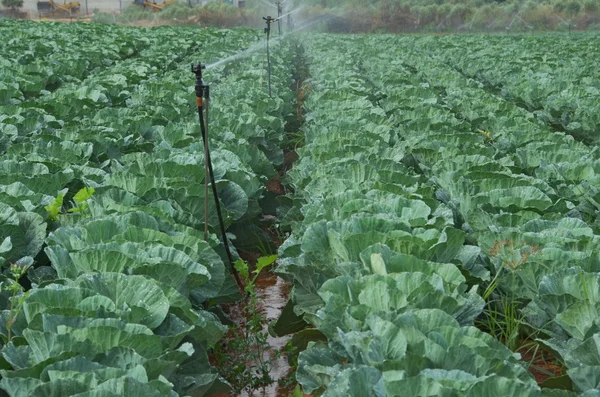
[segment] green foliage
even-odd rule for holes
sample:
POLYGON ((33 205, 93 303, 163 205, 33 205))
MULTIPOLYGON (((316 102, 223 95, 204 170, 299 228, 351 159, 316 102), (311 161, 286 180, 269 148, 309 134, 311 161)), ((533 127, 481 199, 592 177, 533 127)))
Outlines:
POLYGON ((182 1, 179 1, 175 3, 164 8, 160 13, 160 18, 167 20, 177 20, 186 21, 188 17, 192 17, 196 14, 194 9, 190 7, 182 1))
POLYGON ((107 24, 112 24, 117 22, 117 18, 115 14, 108 13, 104 12, 94 11, 93 13, 92 20, 94 23, 107 24))
POLYGON ((150 10, 140 6, 131 4, 123 9, 123 11, 119 17, 119 20, 124 21, 151 20, 157 15, 150 10))
POLYGON ((595 35, 520 36, 433 36, 323 35, 305 45, 311 64, 311 93, 304 105, 308 115, 303 126, 305 144, 300 151, 301 159, 286 176, 296 192, 291 199, 303 216, 293 224, 291 237, 281 246, 279 272, 293 282, 293 312, 328 339, 312 339, 299 354, 296 377, 305 393, 328 396, 438 395, 459 396, 504 395, 530 396, 595 394, 600 328, 598 321, 598 253, 600 238, 597 171, 588 165, 598 161, 594 140, 597 89, 582 88, 581 79, 596 79, 597 71, 586 64, 595 35), (534 357, 523 361, 514 353, 528 350, 550 352, 548 370, 534 357), (533 367, 551 378, 555 367, 568 376, 552 378, 539 385, 528 370, 533 367), (564 44, 564 51, 548 51, 558 43, 564 44), (573 390, 542 390, 559 385, 573 390), (541 78, 533 85, 531 75, 541 78))
MULTIPOLYGON (((303 41, 311 71, 302 105, 300 161, 284 176, 293 194, 283 199, 278 215, 293 232, 280 248, 277 272, 294 285, 282 318, 290 323, 272 325, 273 332, 295 332, 285 350, 297 372, 295 377, 304 391, 325 396, 417 395, 430 396, 526 396, 594 394, 600 380, 600 273, 597 266, 600 249, 600 155, 597 150, 598 105, 597 34, 521 35, 360 36, 318 35, 303 41), (573 391, 543 391, 513 350, 520 350, 521 338, 536 339, 531 345, 551 351, 569 379, 550 379, 545 385, 568 385, 573 391)), ((205 171, 189 75, 179 72, 196 59, 199 42, 207 62, 214 62, 255 44, 256 32, 244 30, 136 29, 92 24, 35 24, 1 20, 0 30, 45 40, 7 40, 0 50, 0 115, 0 260, 4 288, 0 293, 0 333, 4 339, 1 388, 11 395, 202 395, 229 382, 237 394, 270 384, 268 325, 255 289, 258 276, 274 264, 275 255, 259 259, 255 271, 239 260, 235 265, 246 285, 247 299, 240 304, 241 318, 227 329, 215 314, 240 299, 216 235, 203 240, 205 171)), ((261 75, 264 53, 256 51, 242 60, 211 66, 205 78, 218 81, 211 109, 211 145, 219 195, 228 232, 238 247, 254 239, 266 184, 283 164, 284 119, 295 111, 291 62, 295 51, 282 40, 272 55, 274 96, 267 96, 261 75)), ((475 16, 470 7, 424 2, 421 21, 410 26, 445 31, 455 24, 485 25, 492 15, 515 17, 517 4, 485 4, 485 17, 475 16)), ((387 1, 375 8, 379 30, 419 9, 387 1)), ((217 4, 194 12, 204 13, 239 12, 217 4)), ((210 232, 217 231, 215 207, 209 207, 210 232)), ((514 29, 524 29, 530 19, 524 13, 514 29)), ((536 16, 545 20, 548 9, 536 16)))
POLYGON ((2 6, 8 8, 12 10, 15 10, 19 8, 22 8, 24 3, 24 0, 1 0, 1 2, 2 6))
POLYGON ((3 335, 5 344, 11 341, 12 337, 12 329, 17 319, 23 308, 24 303, 29 295, 29 291, 24 292, 19 282, 19 281, 27 272, 33 261, 31 259, 26 261, 18 261, 20 263, 12 264, 9 269, 11 278, 1 284, 0 285, 0 292, 7 291, 11 294, 10 301, 10 306, 7 320, 5 326, 7 330, 7 335, 3 335), (4 285, 5 282, 9 285, 4 285))
MULTIPOLYGON (((209 208, 210 237, 205 241, 202 234, 204 165, 197 122, 193 117, 193 96, 185 89, 190 76, 178 71, 196 60, 198 43, 202 43, 203 62, 211 62, 235 54, 256 42, 256 34, 251 30, 134 29, 114 25, 37 23, 2 19, 0 30, 13 38, 29 36, 29 40, 9 39, 0 50, 0 66, 9 72, 0 75, 0 269, 3 289, 0 293, 0 333, 4 342, 1 353, 3 360, 0 387, 9 395, 74 395, 81 394, 151 396, 202 395, 221 384, 219 371, 211 366, 208 352, 228 331, 215 314, 216 306, 242 299, 221 257, 222 245, 213 232, 218 230, 214 205, 209 208), (27 265, 27 273, 12 274, 10 264, 27 265), (148 103, 156 107, 148 118, 148 103)), ((228 64, 227 78, 220 78, 219 87, 258 106, 247 109, 245 121, 229 118, 238 105, 237 101, 223 102, 211 108, 211 127, 230 133, 211 137, 212 158, 226 226, 253 223, 259 212, 264 183, 275 176, 282 152, 276 143, 283 140, 282 115, 288 112, 291 94, 285 46, 282 51, 273 55, 274 86, 279 94, 269 97, 260 81, 242 64, 228 64)), ((256 64, 263 54, 250 54, 249 61, 256 64)), ((263 321, 258 314, 252 323, 253 331, 263 321)), ((243 232, 235 236, 239 242, 245 238, 243 232)))
POLYGON ((73 213, 85 214, 89 210, 89 206, 87 202, 93 195, 95 191, 95 189, 91 187, 84 187, 75 194, 73 198, 74 206, 67 211, 73 213))
MULTIPOLYGON (((93 196, 95 189, 90 187, 84 187, 77 192, 73 197, 73 203, 72 207, 68 209, 67 213, 77 213, 81 215, 86 215, 89 211, 89 206, 87 201, 93 196)), ((68 190, 60 192, 50 205, 43 207, 48 213, 48 218, 53 221, 58 222, 63 209, 63 200, 66 193, 67 195, 68 190)))
POLYGON ((54 221, 58 221, 58 215, 61 213, 63 204, 64 193, 60 192, 58 195, 50 205, 44 207, 45 210, 48 211, 48 216, 50 220, 54 221))
POLYGON ((305 17, 328 16, 328 22, 320 26, 327 31, 352 33, 361 32, 375 33, 380 32, 487 32, 491 31, 502 32, 512 32, 533 30, 540 31, 561 29, 562 20, 572 22, 572 28, 584 29, 598 23, 600 16, 597 3, 584 0, 558 1, 554 2, 533 0, 527 1, 510 0, 504 1, 471 0, 465 1, 439 1, 421 0, 417 1, 399 0, 374 0, 367 9, 359 0, 311 0, 304 4, 308 7, 302 11, 305 17))

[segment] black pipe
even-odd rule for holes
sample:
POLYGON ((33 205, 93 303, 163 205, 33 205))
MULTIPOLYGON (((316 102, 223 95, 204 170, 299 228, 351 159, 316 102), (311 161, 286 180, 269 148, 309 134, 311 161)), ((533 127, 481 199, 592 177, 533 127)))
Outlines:
POLYGON ((271 95, 271 66, 270 62, 269 41, 270 36, 271 24, 276 20, 271 17, 272 16, 263 17, 263 18, 266 22, 266 27, 264 31, 266 35, 266 48, 267 54, 268 74, 268 93, 270 97, 271 95))
MULTIPOLYGON (((209 142, 206 125, 205 124, 203 108, 205 98, 207 106, 210 98, 210 88, 202 79, 202 70, 206 67, 200 63, 197 65, 192 65, 192 71, 196 76, 195 90, 196 94, 196 102, 201 130, 202 138, 205 150, 209 176, 215 203, 218 219, 221 234, 227 257, 235 280, 239 288, 243 291, 244 287, 239 275, 235 268, 227 237, 216 186, 209 148, 209 142)), ((206 218, 204 222, 209 222, 206 218)))
POLYGON ((278 16, 277 20, 278 24, 278 32, 280 37, 281 35, 281 24, 282 8, 282 4, 280 1, 276 3, 277 5, 278 16))

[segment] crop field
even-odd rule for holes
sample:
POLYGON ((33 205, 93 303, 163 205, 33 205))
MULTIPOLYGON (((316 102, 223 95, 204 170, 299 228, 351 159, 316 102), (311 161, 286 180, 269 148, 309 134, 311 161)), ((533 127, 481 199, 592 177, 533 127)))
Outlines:
POLYGON ((134 28, 112 25, 42 23, 2 20, 0 24, 0 307, 0 395, 17 396, 306 396, 345 397, 524 396, 541 397, 600 396, 600 97, 600 34, 395 36, 304 33, 272 38, 268 63, 262 32, 248 29, 134 28), (207 63, 203 78, 210 86, 209 112, 205 112, 219 208, 209 187, 191 63, 207 63), (285 298, 274 319, 263 315, 274 305, 262 291, 262 276, 286 286, 285 298), (274 363, 284 357, 290 373, 274 376, 274 363), (229 243, 220 234, 219 207, 229 243), (271 96, 267 91, 269 65, 271 96))

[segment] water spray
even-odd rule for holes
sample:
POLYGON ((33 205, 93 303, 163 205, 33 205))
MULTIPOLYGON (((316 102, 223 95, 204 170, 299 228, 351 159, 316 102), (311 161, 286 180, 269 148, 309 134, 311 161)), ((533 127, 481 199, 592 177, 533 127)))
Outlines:
MULTIPOLYGON (((227 57, 221 59, 211 64, 206 65, 206 70, 210 70, 236 60, 251 56, 254 53, 264 48, 264 42, 260 42, 254 44, 247 48, 227 57)), ((286 33, 281 36, 277 37, 270 41, 271 44, 275 45, 282 41, 286 37, 323 22, 332 18, 329 16, 322 16, 317 18, 316 18, 309 22, 306 22, 286 33)))
MULTIPOLYGON (((558 15, 556 14, 554 14, 556 17, 562 21, 561 24, 563 24, 567 25, 568 29, 569 36, 570 34, 571 36, 571 25, 572 27, 571 19, 568 20, 570 21, 567 21, 558 15)), ((573 27, 577 28, 577 25, 573 25, 573 27)))
POLYGON ((266 27, 265 27, 264 31, 266 35, 266 46, 267 58, 268 80, 268 93, 270 97, 271 95, 271 67, 270 63, 269 40, 270 36, 271 24, 276 20, 271 17, 272 16, 266 16, 268 17, 263 17, 266 23, 266 27))
POLYGON ((236 282, 242 292, 244 289, 242 282, 235 268, 232 257, 227 237, 215 180, 209 148, 208 127, 210 88, 202 79, 202 70, 206 70, 206 65, 199 63, 191 65, 191 70, 196 76, 195 86, 196 102, 204 149, 205 169, 205 179, 204 226, 205 240, 208 240, 208 189, 209 177, 215 202, 219 225, 227 257, 236 282), (206 112, 206 119, 203 113, 206 112))
POLYGON ((498 18, 497 16, 490 24, 486 25, 485 30, 486 31, 487 31, 497 22, 498 18))

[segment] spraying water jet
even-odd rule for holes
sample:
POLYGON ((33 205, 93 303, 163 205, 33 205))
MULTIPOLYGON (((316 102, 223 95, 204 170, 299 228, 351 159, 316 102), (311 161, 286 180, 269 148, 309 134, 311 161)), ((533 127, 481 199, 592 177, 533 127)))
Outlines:
MULTIPOLYGON (((206 65, 206 70, 210 70, 233 61, 244 58, 263 48, 263 42, 258 42, 243 50, 237 53, 212 63, 213 64, 206 65)), ((282 40, 288 36, 299 32, 331 18, 330 16, 321 16, 308 21, 307 21, 296 28, 273 39, 270 39, 270 45, 273 46, 278 44, 282 40)))
POLYGON ((279 20, 283 18, 299 11, 303 9, 304 7, 305 6, 301 6, 285 14, 278 16, 277 20, 279 20))

